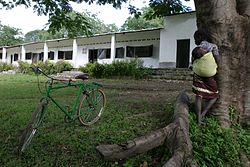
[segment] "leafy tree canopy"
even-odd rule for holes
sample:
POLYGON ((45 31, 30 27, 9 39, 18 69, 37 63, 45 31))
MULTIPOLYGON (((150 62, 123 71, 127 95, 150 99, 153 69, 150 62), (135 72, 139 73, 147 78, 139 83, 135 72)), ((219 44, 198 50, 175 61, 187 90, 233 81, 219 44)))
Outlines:
MULTIPOLYGON (((44 0, 40 1, 36 0, 30 1, 32 0, 9 0, 11 1, 4 0, 0 0, 0 9, 11 9, 17 6, 23 5, 28 8, 32 8, 38 15, 42 15, 49 16, 48 22, 49 32, 55 33, 61 31, 59 30, 66 29, 68 32, 68 37, 78 36, 78 35, 83 33, 88 35, 93 33, 90 31, 92 25, 89 22, 88 18, 84 15, 78 12, 73 12, 73 9, 71 5, 72 2, 80 4, 84 2, 90 4, 95 3, 99 5, 112 4, 114 8, 121 8, 122 3, 126 3, 130 0, 65 0, 61 1, 55 0, 44 0)), ((190 8, 183 6, 180 0, 149 0, 149 4, 153 11, 148 14, 147 18, 153 18, 159 16, 181 12, 190 10, 190 8)), ((129 9, 131 14, 134 14, 136 17, 142 13, 134 6, 130 6, 129 9)))
MULTIPOLYGON (((68 30, 64 28, 62 29, 59 30, 61 31, 55 31, 55 33, 51 33, 51 31, 41 30, 37 30, 31 31, 26 34, 25 35, 25 41, 28 42, 34 42, 47 40, 52 39, 65 38, 73 36, 84 36, 86 32, 84 31, 80 31, 76 29, 76 33, 74 34, 68 30)), ((91 13, 87 11, 81 14, 86 18, 87 22, 91 25, 91 28, 89 30, 91 34, 98 34, 110 32, 116 32, 118 31, 118 27, 114 24, 104 24, 102 20, 98 19, 97 14, 91 14, 91 13)), ((71 15, 73 16, 74 15, 74 11, 71 15)))
POLYGON ((128 30, 138 30, 150 28, 158 28, 163 27, 163 17, 159 17, 150 19, 151 20, 147 19, 147 14, 151 12, 152 12, 152 8, 148 7, 145 7, 141 9, 142 12, 140 16, 136 16, 136 15, 128 17, 124 24, 122 25, 121 30, 121 31, 128 30))
POLYGON ((4 25, 1 24, 1 21, 0 23, 0 46, 8 46, 18 44, 23 42, 22 34, 20 29, 4 25))

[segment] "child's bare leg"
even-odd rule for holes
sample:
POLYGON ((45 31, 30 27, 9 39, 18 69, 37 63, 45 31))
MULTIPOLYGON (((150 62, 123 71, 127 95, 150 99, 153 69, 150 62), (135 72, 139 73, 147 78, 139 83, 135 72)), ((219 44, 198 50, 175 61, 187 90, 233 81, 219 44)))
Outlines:
POLYGON ((195 99, 195 109, 197 117, 198 124, 202 123, 201 122, 202 117, 201 113, 202 103, 202 97, 197 95, 195 99))
POLYGON ((215 99, 209 99, 206 106, 202 112, 201 115, 201 119, 202 119, 214 104, 216 102, 217 98, 213 98, 215 99))

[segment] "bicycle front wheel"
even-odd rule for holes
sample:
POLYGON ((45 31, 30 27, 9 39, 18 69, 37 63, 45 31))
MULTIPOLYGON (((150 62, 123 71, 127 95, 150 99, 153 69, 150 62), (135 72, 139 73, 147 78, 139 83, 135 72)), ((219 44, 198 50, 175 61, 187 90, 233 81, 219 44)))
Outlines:
POLYGON ((92 90, 88 92, 84 93, 78 108, 78 116, 80 123, 86 126, 92 125, 93 124, 98 121, 100 117, 103 112, 104 108, 106 104, 106 97, 103 91, 99 89, 95 90, 92 90))
POLYGON ((47 104, 47 102, 46 100, 42 100, 36 108, 32 115, 32 116, 30 121, 26 127, 26 129, 24 130, 20 139, 19 148, 18 146, 18 151, 19 153, 24 152, 24 151, 30 143, 38 128, 41 122, 43 116, 44 110, 47 104))

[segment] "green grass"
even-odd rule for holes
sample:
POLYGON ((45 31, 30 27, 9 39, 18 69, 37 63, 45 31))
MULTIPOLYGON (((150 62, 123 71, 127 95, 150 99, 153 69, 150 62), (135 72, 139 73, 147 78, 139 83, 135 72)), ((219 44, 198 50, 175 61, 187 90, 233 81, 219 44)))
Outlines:
MULTIPOLYGON (((164 147, 151 150, 147 153, 135 156, 121 162, 108 162, 103 160, 95 149, 95 147, 101 144, 112 144, 126 141, 146 134, 154 130, 164 126, 168 123, 172 108, 172 103, 167 106, 157 105, 153 105, 147 100, 143 98, 139 99, 132 99, 133 94, 128 99, 123 92, 125 90, 113 89, 104 89, 107 97, 107 106, 100 120, 95 124, 89 127, 81 126, 77 120, 69 123, 64 123, 64 114, 60 112, 54 105, 50 105, 46 113, 41 127, 33 139, 31 143, 23 155, 19 156, 16 153, 20 135, 28 122, 41 96, 38 90, 35 76, 25 75, 0 75, 0 142, 0 166, 16 167, 37 166, 82 166, 86 167, 111 166, 138 166, 145 161, 154 166, 162 166, 167 160, 169 154, 164 147), (148 112, 151 111, 162 111, 168 113, 166 117, 162 118, 156 117, 133 117, 134 114, 148 112)), ((64 102, 68 97, 67 91, 54 94, 56 97, 64 102)), ((106 85, 113 81, 107 80, 106 85)))

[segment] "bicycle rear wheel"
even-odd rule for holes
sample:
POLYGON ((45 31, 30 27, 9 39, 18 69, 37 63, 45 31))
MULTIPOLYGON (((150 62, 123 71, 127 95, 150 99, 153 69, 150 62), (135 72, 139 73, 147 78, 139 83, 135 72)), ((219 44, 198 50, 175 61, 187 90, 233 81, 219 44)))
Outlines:
POLYGON ((103 91, 99 89, 95 90, 92 90, 88 92, 84 93, 78 108, 78 117, 81 124, 88 126, 93 124, 98 121, 100 117, 103 112, 104 108, 106 104, 106 97, 103 91))
POLYGON ((18 151, 19 153, 24 152, 24 151, 30 143, 38 128, 41 122, 43 116, 44 110, 47 104, 48 104, 46 100, 42 100, 38 105, 33 113, 30 121, 26 127, 26 129, 24 130, 20 139, 19 148, 18 146, 18 151))

